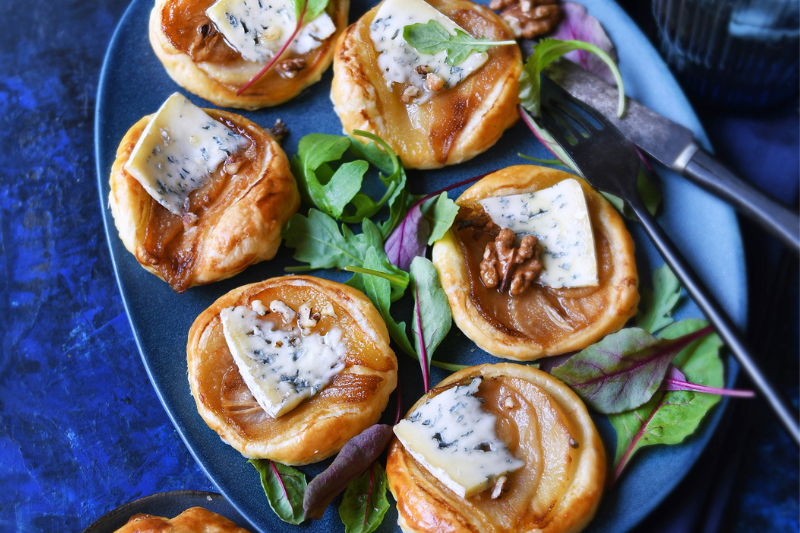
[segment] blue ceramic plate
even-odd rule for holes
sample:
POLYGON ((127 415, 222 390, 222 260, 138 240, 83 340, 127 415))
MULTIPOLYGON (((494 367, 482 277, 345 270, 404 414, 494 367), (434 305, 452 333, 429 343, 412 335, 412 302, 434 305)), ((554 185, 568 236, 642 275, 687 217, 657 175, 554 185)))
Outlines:
POLYGON ((223 496, 213 492, 185 490, 159 493, 144 497, 130 502, 108 512, 83 531, 82 533, 113 533, 125 525, 133 515, 142 514, 172 518, 193 507, 202 507, 225 517, 234 522, 241 527, 248 528, 249 524, 223 496))
MULTIPOLYGON (((178 296, 165 283, 145 271, 124 248, 117 235, 107 203, 109 174, 117 146, 127 129, 145 114, 153 113, 172 92, 180 90, 197 104, 208 108, 210 104, 180 89, 167 75, 151 49, 147 37, 147 21, 153 0, 135 0, 124 16, 110 44, 100 81, 96 115, 96 149, 99 186, 106 228, 121 292, 146 369, 159 397, 188 448, 216 486, 259 532, 299 531, 278 520, 267 505, 256 471, 236 451, 224 444, 197 414, 186 376, 185 348, 188 331, 195 317, 221 295, 238 286, 285 274, 283 268, 293 263, 290 250, 282 249, 274 260, 256 265, 232 279, 189 290, 178 296)), ((746 306, 745 274, 739 230, 732 210, 671 172, 663 171, 661 175, 664 207, 659 220, 728 312, 741 325, 745 322, 746 306)), ((617 487, 605 496, 598 515, 586 531, 619 533, 630 530, 670 493, 703 450, 724 408, 724 402, 712 414, 698 432, 681 445, 647 448, 635 458, 617 487)), ((662 114, 691 128, 699 140, 706 138, 693 111, 660 57, 626 14, 610 0, 584 0, 589 12, 600 20, 616 45, 627 93, 662 114)), ((283 148, 294 155, 300 137, 312 132, 341 133, 341 126, 329 98, 331 75, 330 69, 321 81, 287 104, 243 115, 268 128, 280 117, 292 131, 283 148)), ((409 172, 412 193, 420 193, 506 166, 523 163, 516 153, 548 158, 546 151, 520 122, 491 149, 468 163, 435 171, 409 172)), ((478 349, 455 326, 437 353, 438 358, 469 365, 497 360, 478 349)), ((651 270, 664 263, 637 226, 629 223, 637 248, 637 262, 642 280, 648 284, 651 270)), ((406 408, 423 392, 417 365, 399 354, 406 408)), ((323 520, 303 526, 302 531, 343 531, 335 505, 327 510, 323 520)), ((597 424, 612 457, 616 439, 608 422, 598 416, 597 424)), ((355 20, 371 6, 374 0, 354 0, 350 20, 355 20)), ((397 512, 391 508, 380 531, 396 531, 397 512)), ((701 316, 695 305, 688 303, 679 311, 678 318, 701 316)), ((342 281, 342 273, 323 271, 317 275, 342 281)), ((433 368, 433 384, 445 376, 444 371, 433 368)), ((304 469, 311 477, 326 463, 304 469)))

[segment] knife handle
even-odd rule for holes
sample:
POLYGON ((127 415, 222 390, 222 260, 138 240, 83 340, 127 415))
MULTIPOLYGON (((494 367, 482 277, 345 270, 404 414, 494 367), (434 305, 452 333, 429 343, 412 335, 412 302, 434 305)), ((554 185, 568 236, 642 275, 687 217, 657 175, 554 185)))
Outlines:
POLYGON ((796 254, 800 251, 800 216, 767 196, 736 176, 712 156, 700 148, 685 167, 683 174, 705 189, 728 202, 741 213, 759 223, 763 228, 777 236, 796 254))

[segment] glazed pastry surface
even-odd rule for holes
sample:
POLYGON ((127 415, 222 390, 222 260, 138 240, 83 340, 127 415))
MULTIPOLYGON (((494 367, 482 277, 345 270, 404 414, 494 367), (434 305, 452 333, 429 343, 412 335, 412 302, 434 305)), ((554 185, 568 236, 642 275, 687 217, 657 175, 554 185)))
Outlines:
MULTIPOLYGON (((497 46, 488 50, 489 60, 479 69, 453 88, 444 90, 423 104, 404 104, 400 99, 403 87, 397 83, 388 86, 378 65, 376 49, 370 35, 370 26, 377 12, 377 6, 347 28, 338 43, 334 59, 334 74, 331 96, 344 128, 350 134, 356 129, 368 131, 383 138, 401 158, 406 168, 436 168, 465 161, 486 150, 497 142, 504 130, 517 120, 518 80, 523 66, 519 46, 497 46)), ((474 36, 484 36, 493 40, 514 39, 511 31, 505 22, 488 9, 466 0, 430 0, 430 4, 474 36)))
POLYGON ((580 182, 586 199, 595 241, 599 282, 598 286, 555 289, 534 284, 521 296, 513 296, 485 286, 479 275, 479 267, 487 244, 494 238, 474 226, 458 229, 459 222, 433 247, 433 261, 438 270, 458 327, 479 346, 495 356, 525 361, 581 349, 618 330, 635 314, 638 301, 638 276, 635 263, 633 243, 622 219, 605 199, 581 179, 562 171, 537 166, 513 166, 491 174, 465 191, 456 202, 462 209, 459 218, 484 211, 478 200, 489 197, 513 195, 547 188, 565 179, 574 178, 580 182))
POLYGON ((145 514, 139 514, 132 516, 126 525, 119 529, 114 533, 249 533, 248 530, 238 527, 235 523, 220 515, 200 507, 193 507, 186 510, 179 515, 171 519, 145 514))
POLYGON ((566 385, 548 374, 527 366, 503 363, 468 368, 451 375, 416 403, 411 412, 428 398, 475 376, 484 376, 476 396, 484 400, 483 408, 497 417, 496 431, 516 458, 526 462, 525 466, 508 475, 499 497, 492 499, 492 487, 470 498, 461 498, 443 484, 409 454, 396 438, 391 445, 387 465, 389 487, 397 502, 400 527, 407 533, 453 532, 514 533, 520 532, 561 533, 581 531, 595 514, 605 482, 606 460, 602 443, 583 403, 566 385))
POLYGON ((378 421, 397 380, 397 361, 390 347, 387 329, 378 312, 361 292, 342 284, 308 276, 286 276, 240 287, 223 296, 197 318, 191 328, 187 348, 189 380, 199 413, 210 427, 225 441, 248 458, 268 458, 285 464, 300 465, 319 461, 336 453, 351 438, 378 421), (279 418, 271 418, 258 404, 242 378, 226 343, 219 314, 222 309, 242 305, 251 305, 255 299, 267 306, 276 299, 296 310, 305 302, 317 311, 330 303, 336 316, 323 316, 313 332, 323 335, 334 325, 345 332, 343 340, 347 347, 344 370, 324 389, 279 418))
POLYGON ((151 117, 145 116, 129 130, 121 141, 111 173, 109 203, 119 235, 125 246, 144 268, 167 281, 176 292, 182 292, 190 287, 231 277, 254 263, 274 257, 281 242, 280 229, 299 206, 299 194, 285 154, 278 144, 258 126, 241 116, 222 111, 206 109, 206 114, 248 139, 249 147, 240 155, 241 161, 235 173, 228 173, 225 164, 220 165, 204 187, 191 193, 189 211, 182 217, 171 213, 150 196, 137 180, 123 169, 151 117))
POLYGON ((264 67, 266 63, 247 61, 216 32, 213 24, 205 12, 216 0, 157 0, 150 16, 149 37, 153 49, 172 79, 186 89, 219 106, 249 109, 278 105, 294 97, 305 88, 318 81, 332 60, 335 42, 347 24, 349 0, 331 0, 327 10, 337 29, 335 33, 323 41, 320 46, 300 56, 288 50, 281 55, 280 61, 299 58, 305 60, 306 67, 298 71, 294 77, 282 76, 274 66, 239 97, 235 93, 264 67))

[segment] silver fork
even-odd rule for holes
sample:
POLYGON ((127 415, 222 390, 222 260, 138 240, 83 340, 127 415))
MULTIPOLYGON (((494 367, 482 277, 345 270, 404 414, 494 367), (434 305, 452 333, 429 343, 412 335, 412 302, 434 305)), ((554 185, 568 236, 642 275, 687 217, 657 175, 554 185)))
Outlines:
POLYGON ((632 144, 599 112, 571 96, 555 84, 542 77, 542 117, 530 117, 548 131, 569 156, 593 188, 621 197, 637 217, 656 248, 732 353, 782 422, 795 442, 800 445, 800 429, 797 416, 756 363, 731 320, 705 287, 669 238, 646 208, 638 192, 637 185, 639 158, 632 144))

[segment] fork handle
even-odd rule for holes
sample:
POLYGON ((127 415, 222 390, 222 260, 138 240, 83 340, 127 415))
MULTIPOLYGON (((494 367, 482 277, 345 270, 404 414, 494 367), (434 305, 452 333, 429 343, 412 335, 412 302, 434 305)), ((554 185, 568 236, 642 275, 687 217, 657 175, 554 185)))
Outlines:
POLYGON ((738 211, 754 220, 779 238, 796 254, 800 251, 800 216, 768 197, 733 174, 712 156, 700 148, 683 170, 683 174, 702 187, 731 203, 738 211))
POLYGON ((796 444, 800 445, 800 431, 797 414, 792 411, 786 401, 764 374, 749 352, 748 348, 742 340, 734 324, 704 286, 673 243, 645 207, 638 195, 631 195, 629 205, 639 219, 643 227, 655 246, 672 269, 688 293, 708 319, 724 343, 728 347, 785 427, 796 444))

